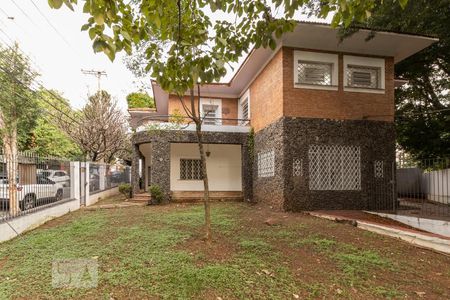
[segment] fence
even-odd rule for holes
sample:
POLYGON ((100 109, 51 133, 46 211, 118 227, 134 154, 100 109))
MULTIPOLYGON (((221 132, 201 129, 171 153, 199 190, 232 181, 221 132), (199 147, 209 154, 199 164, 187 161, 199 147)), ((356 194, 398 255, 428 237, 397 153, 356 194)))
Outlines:
POLYGON ((130 183, 130 168, 126 166, 71 161, 67 159, 52 157, 41 157, 31 153, 20 153, 15 157, 7 156, 0 152, 0 223, 21 216, 27 215, 71 201, 77 201, 78 206, 92 203, 96 201, 89 201, 89 195, 112 189, 122 183, 130 183))
POLYGON ((430 159, 426 160, 416 161, 402 160, 398 161, 396 172, 397 205, 396 209, 398 213, 414 215, 435 218, 450 218, 450 159, 430 159))
POLYGON ((130 167, 126 166, 118 165, 112 165, 97 163, 89 163, 89 190, 90 194, 94 194, 116 187, 122 183, 130 183, 131 174, 130 167))

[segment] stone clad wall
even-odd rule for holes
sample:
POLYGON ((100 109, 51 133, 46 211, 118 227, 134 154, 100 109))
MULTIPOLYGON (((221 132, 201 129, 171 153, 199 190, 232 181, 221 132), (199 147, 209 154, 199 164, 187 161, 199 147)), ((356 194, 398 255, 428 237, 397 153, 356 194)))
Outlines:
POLYGON ((279 209, 293 211, 327 209, 369 209, 376 204, 376 208, 389 208, 392 203, 392 193, 391 184, 392 174, 389 169, 395 159, 395 136, 394 125, 388 122, 349 120, 331 120, 296 118, 284 117, 255 134, 255 163, 253 180, 255 201, 265 203, 279 209), (361 191, 312 191, 309 187, 309 162, 308 153, 309 145, 334 145, 359 146, 361 150, 361 191), (257 172, 257 153, 269 148, 275 148, 275 176, 259 178, 257 172), (385 166, 384 179, 375 181, 373 166, 374 160, 382 160, 385 166), (302 176, 293 176, 293 162, 296 158, 302 161, 302 176))

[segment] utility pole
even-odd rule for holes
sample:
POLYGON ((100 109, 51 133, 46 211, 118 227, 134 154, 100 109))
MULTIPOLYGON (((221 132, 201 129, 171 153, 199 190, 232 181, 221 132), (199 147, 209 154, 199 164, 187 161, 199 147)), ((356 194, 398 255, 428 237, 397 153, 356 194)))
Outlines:
POLYGON ((101 87, 100 83, 101 81, 101 76, 103 76, 107 77, 107 73, 105 71, 93 70, 87 70, 81 69, 81 72, 86 75, 92 75, 96 77, 97 77, 98 83, 98 91, 100 91, 101 87))

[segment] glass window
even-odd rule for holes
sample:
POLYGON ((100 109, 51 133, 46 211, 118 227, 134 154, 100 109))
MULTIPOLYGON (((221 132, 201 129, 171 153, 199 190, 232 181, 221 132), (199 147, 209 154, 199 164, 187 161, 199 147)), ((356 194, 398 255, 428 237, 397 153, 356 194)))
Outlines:
POLYGON ((360 66, 348 65, 347 70, 347 82, 350 87, 369 88, 376 89, 380 88, 380 75, 381 69, 376 67, 370 67, 360 66))
POLYGON ((332 78, 332 63, 309 62, 298 60, 298 83, 301 84, 320 85, 324 85, 331 86, 332 78))

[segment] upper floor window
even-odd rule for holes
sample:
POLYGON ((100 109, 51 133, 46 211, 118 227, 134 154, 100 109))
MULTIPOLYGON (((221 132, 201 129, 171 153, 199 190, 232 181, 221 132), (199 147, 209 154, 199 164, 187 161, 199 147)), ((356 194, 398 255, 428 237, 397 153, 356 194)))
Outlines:
POLYGON ((221 125, 222 121, 222 100, 220 99, 207 99, 201 98, 200 101, 200 113, 203 119, 203 124, 208 125, 221 125))
POLYGON ((294 86, 300 88, 315 89, 338 90, 338 55, 336 54, 316 52, 302 51, 294 51, 294 86))
POLYGON ((362 66, 348 65, 347 70, 347 78, 348 76, 347 82, 349 87, 353 87, 366 88, 376 89, 380 88, 380 67, 368 67, 362 66))
POLYGON ((344 91, 371 93, 384 93, 385 85, 385 58, 380 58, 344 55, 343 59, 344 67, 344 91))
POLYGON ((299 60, 298 63, 298 84, 324 85, 331 86, 332 70, 332 64, 328 63, 312 62, 303 61, 299 60))
POLYGON ((244 125, 248 124, 250 117, 250 94, 248 89, 245 94, 240 98, 239 102, 238 113, 239 125, 244 125))

